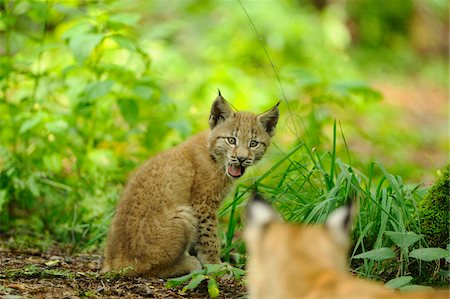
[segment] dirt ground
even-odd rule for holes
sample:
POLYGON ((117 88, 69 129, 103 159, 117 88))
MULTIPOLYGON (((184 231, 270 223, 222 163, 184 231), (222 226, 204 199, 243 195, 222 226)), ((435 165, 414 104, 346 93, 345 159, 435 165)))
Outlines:
MULTIPOLYGON (((181 288, 169 289, 165 287, 165 281, 161 279, 129 278, 114 278, 100 274, 101 256, 97 255, 78 254, 73 256, 68 256, 52 252, 42 253, 35 250, 26 250, 16 251, 0 247, 0 298, 14 299, 19 298, 209 298, 206 284, 200 286, 197 291, 185 294, 181 294, 181 288)), ((246 290, 242 283, 226 280, 219 281, 220 294, 218 298, 244 298, 246 290)))

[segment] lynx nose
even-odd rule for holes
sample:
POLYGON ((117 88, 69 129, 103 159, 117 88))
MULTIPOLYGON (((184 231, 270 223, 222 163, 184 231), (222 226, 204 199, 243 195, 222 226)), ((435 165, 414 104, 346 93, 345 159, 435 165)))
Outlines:
POLYGON ((237 159, 241 164, 247 160, 247 158, 245 157, 238 156, 237 159))

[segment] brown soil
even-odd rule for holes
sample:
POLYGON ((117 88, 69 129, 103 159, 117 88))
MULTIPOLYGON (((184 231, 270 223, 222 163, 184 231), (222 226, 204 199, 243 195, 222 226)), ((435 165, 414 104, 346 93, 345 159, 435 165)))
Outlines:
MULTIPOLYGON (((0 248, 0 298, 117 298, 121 297, 130 298, 209 298, 206 285, 202 285, 194 292, 182 294, 181 288, 169 289, 165 287, 165 280, 140 278, 112 277, 100 274, 101 255, 79 254, 72 256, 66 256, 61 254, 43 253, 33 250, 22 250, 18 251, 0 248)), ((219 282, 220 294, 218 298, 245 298, 245 288, 241 282, 223 279, 219 282)))

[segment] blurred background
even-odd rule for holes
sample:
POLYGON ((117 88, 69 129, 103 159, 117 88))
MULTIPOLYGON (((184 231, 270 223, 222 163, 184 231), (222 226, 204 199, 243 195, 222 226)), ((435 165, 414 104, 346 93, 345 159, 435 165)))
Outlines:
MULTIPOLYGON (((166 1, 0 0, 0 232, 3 240, 24 246, 40 246, 46 248, 55 242, 67 244, 71 252, 100 249, 114 208, 130 172, 150 156, 180 143, 195 133, 207 128, 210 105, 220 89, 225 98, 237 109, 262 112, 280 101, 281 117, 274 142, 265 159, 242 179, 242 183, 230 200, 233 204, 243 187, 270 179, 263 187, 271 187, 274 195, 290 190, 302 193, 305 197, 326 196, 333 192, 339 177, 336 169, 358 173, 363 180, 368 178, 367 195, 373 188, 371 180, 394 177, 400 186, 412 186, 405 194, 425 187, 435 180, 448 162, 448 0, 403 0, 387 1, 367 0, 335 1, 319 0, 263 1, 166 1), (307 175, 323 168, 331 169, 322 181, 325 191, 307 175), (301 172, 284 191, 280 189, 293 166, 301 172), (298 183, 307 176, 308 187, 298 183)), ((229 220, 229 204, 221 213, 226 231, 223 237, 230 254, 235 237, 234 206, 229 220)), ((324 217, 309 217, 302 212, 291 219, 314 221, 324 217)), ((311 208, 317 201, 297 205, 311 208)), ((375 199, 382 186, 381 181, 373 195, 375 199)), ((392 181, 388 193, 396 190, 392 181)), ((425 190, 415 197, 423 198, 425 190)))

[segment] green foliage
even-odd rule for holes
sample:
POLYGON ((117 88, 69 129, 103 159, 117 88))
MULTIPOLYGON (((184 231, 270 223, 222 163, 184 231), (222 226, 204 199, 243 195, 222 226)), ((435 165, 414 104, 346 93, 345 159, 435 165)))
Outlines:
POLYGON ((447 166, 445 170, 441 174, 439 178, 432 187, 421 203, 419 208, 422 225, 422 234, 424 234, 429 245, 435 247, 444 247, 450 243, 449 231, 450 223, 450 213, 449 209, 450 201, 450 166, 447 166))
POLYGON ((412 280, 413 278, 410 276, 402 276, 395 278, 387 282, 386 282, 385 286, 392 289, 398 289, 404 286, 409 284, 412 280))
POLYGON ((393 250, 389 248, 385 247, 376 249, 364 252, 357 255, 353 256, 353 258, 365 258, 377 261, 381 261, 392 258, 395 258, 395 254, 393 250))
POLYGON ((137 40, 135 27, 140 16, 136 14, 116 12, 112 6, 92 3, 85 6, 67 2, 54 2, 30 1, 2 1, 3 33, 1 37, 5 45, 2 63, 0 114, 4 116, 1 120, 0 219, 3 231, 15 230, 15 234, 27 234, 47 231, 59 241, 74 243, 74 250, 82 248, 93 239, 100 241, 104 235, 113 205, 117 200, 125 174, 132 170, 141 156, 152 151, 157 151, 167 130, 163 126, 170 121, 174 108, 170 100, 160 89, 150 68, 151 57, 141 47, 142 40, 137 40), (158 121, 160 128, 151 130, 153 121, 158 121))
POLYGON ((401 276, 388 281, 385 285, 385 286, 391 289, 398 289, 401 291, 423 291, 433 289, 431 288, 426 286, 411 284, 412 279, 414 278, 410 276, 401 276))
MULTIPOLYGON (((386 231, 385 233, 400 250, 400 256, 398 260, 398 272, 402 275, 408 271, 408 262, 409 258, 414 258, 423 261, 429 262, 444 259, 448 260, 450 257, 450 252, 441 248, 421 248, 410 251, 409 248, 421 239, 423 237, 412 232, 396 232, 386 231)), ((377 261, 383 261, 397 257, 395 253, 391 248, 385 247, 381 248, 375 249, 361 253, 352 257, 354 259, 367 259, 377 261)), ((411 276, 401 276, 395 279, 389 281, 393 284, 388 287, 396 288, 400 288, 400 286, 406 285, 411 276), (401 283, 403 284, 397 287, 397 283, 401 283)))
MULTIPOLYGON (((346 199, 355 195, 359 203, 359 214, 354 229, 354 245, 351 258, 352 264, 361 275, 369 277, 378 277, 379 273, 392 267, 396 271, 382 278, 388 280, 400 275, 405 275, 418 263, 414 260, 429 261, 439 260, 449 257, 443 248, 419 248, 428 246, 420 234, 421 230, 417 205, 423 197, 424 191, 419 187, 405 185, 400 177, 392 175, 378 162, 372 163, 366 175, 345 162, 336 155, 337 140, 336 123, 334 129, 333 148, 328 152, 322 153, 312 149, 305 143, 300 144, 287 153, 265 173, 247 184, 243 183, 237 188, 233 198, 223 206, 220 215, 231 213, 224 251, 224 259, 232 262, 234 257, 243 255, 242 248, 233 243, 235 233, 242 225, 240 209, 244 204, 244 200, 254 188, 271 200, 287 221, 307 223, 323 223, 331 212, 337 207, 345 203, 346 199), (374 176, 376 167, 384 174, 379 179, 374 176)), ((427 271, 423 271, 414 277, 417 282, 432 274, 427 271)), ((439 285, 439 278, 433 282, 439 285)), ((422 269, 427 270, 426 264, 422 269)))
MULTIPOLYGON (((369 66, 390 66, 408 74, 427 63, 408 44, 412 38, 411 23, 417 10, 415 1, 384 1, 367 0, 331 3, 317 12, 309 1, 229 1, 175 1, 169 6, 163 1, 80 1, 0 0, 0 233, 23 246, 49 247, 55 241, 69 244, 72 252, 99 247, 106 234, 113 211, 128 174, 149 156, 179 143, 197 131, 207 128, 209 106, 218 88, 239 109, 261 111, 281 99, 281 118, 275 140, 263 162, 244 179, 220 210, 223 260, 240 267, 245 264, 245 247, 239 233, 243 225, 241 209, 250 191, 256 188, 270 198, 289 222, 320 223, 351 194, 356 194, 360 204, 359 216, 355 225, 352 266, 362 275, 379 278, 384 269, 383 259, 393 255, 403 258, 386 260, 405 273, 416 262, 418 271, 412 277, 431 276, 433 270, 421 272, 420 260, 441 259, 442 250, 448 243, 448 205, 448 167, 439 185, 423 200, 426 188, 405 183, 421 181, 423 174, 435 171, 432 163, 421 168, 403 156, 413 147, 428 141, 436 151, 446 150, 447 144, 433 142, 441 139, 438 133, 401 130, 391 122, 401 114, 379 106, 382 95, 367 83, 369 66), (375 158, 357 145, 365 142, 371 147, 377 144, 383 151, 375 158), (377 159, 394 158, 388 170, 377 159), (364 121, 372 121, 373 128, 363 131, 364 121), (373 261, 374 253, 380 254, 378 263, 373 261)), ((205 269, 169 283, 188 282, 185 291, 193 289, 206 280, 211 298, 218 295, 217 278, 224 273, 239 278, 243 270, 229 266, 211 271, 205 269)), ((430 0, 441 21, 447 9, 440 1, 430 0)), ((432 77, 447 82, 446 71, 432 71, 432 77)), ((433 62, 441 60, 433 54, 433 62)))
POLYGON ((217 280, 223 277, 229 279, 240 280, 245 273, 245 271, 239 268, 234 267, 228 264, 205 264, 203 269, 194 271, 189 274, 176 278, 168 279, 166 286, 168 288, 174 288, 186 283, 188 283, 182 287, 181 293, 184 294, 188 291, 196 290, 203 281, 207 281, 207 287, 210 298, 215 298, 219 296, 220 292, 217 280))

